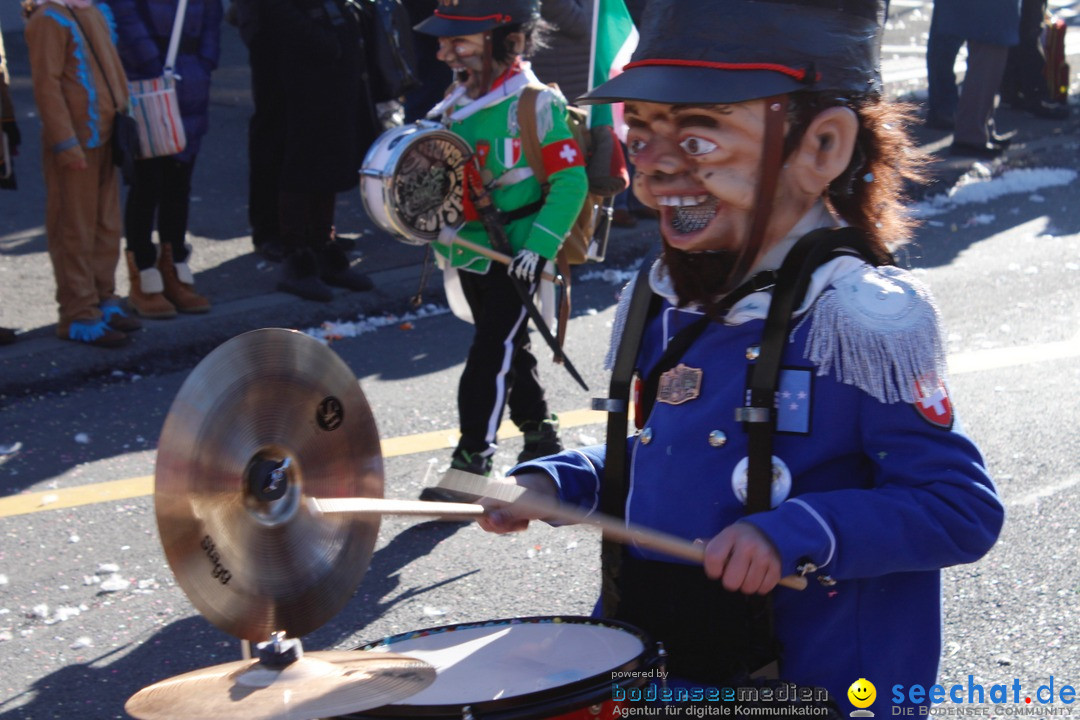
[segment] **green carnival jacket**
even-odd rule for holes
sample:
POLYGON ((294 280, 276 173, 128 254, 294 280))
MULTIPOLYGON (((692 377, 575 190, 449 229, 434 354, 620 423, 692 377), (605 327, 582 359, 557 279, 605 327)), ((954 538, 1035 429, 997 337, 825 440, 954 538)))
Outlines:
MULTIPOLYGON (((514 253, 525 247, 548 259, 554 259, 562 242, 573 225, 585 200, 588 184, 582 152, 572 137, 566 118, 565 99, 549 89, 539 95, 537 102, 537 125, 542 147, 544 164, 549 176, 549 190, 546 200, 538 212, 507 224, 506 231, 514 253)), ((525 178, 496 188, 492 195, 494 204, 502 211, 512 211, 536 202, 541 196, 541 188, 535 177, 527 173, 528 165, 522 147, 517 113, 519 92, 456 122, 451 122, 448 127, 463 138, 480 155, 482 166, 497 180, 508 171, 518 169, 516 175, 527 174, 525 178)), ((452 266, 484 274, 490 267, 491 260, 470 250, 434 243, 435 249, 449 259, 452 266)), ((489 247, 491 243, 481 222, 475 219, 467 222, 459 233, 465 239, 489 247)), ((467 98, 456 107, 470 102, 467 98)))

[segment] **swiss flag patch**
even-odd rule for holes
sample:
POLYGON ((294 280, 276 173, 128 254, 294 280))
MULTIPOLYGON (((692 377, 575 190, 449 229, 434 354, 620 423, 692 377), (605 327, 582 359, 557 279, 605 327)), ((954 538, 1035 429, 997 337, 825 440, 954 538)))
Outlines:
POLYGON ((549 175, 570 167, 583 167, 585 163, 584 155, 577 143, 572 138, 552 143, 543 147, 542 152, 543 164, 549 175))
POLYGON ((952 428, 954 420, 954 415, 951 401, 943 384, 940 380, 932 377, 925 377, 915 382, 917 399, 913 406, 918 414, 925 420, 936 427, 948 430, 952 428))

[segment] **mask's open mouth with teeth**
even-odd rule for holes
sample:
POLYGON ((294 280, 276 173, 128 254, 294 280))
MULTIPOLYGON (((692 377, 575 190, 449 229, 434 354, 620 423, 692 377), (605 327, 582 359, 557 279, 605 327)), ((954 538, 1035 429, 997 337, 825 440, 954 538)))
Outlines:
POLYGON ((707 194, 691 196, 667 196, 657 197, 658 203, 662 206, 671 208, 670 212, 670 224, 675 233, 684 234, 693 233, 704 229, 716 215, 719 203, 716 197, 707 194))

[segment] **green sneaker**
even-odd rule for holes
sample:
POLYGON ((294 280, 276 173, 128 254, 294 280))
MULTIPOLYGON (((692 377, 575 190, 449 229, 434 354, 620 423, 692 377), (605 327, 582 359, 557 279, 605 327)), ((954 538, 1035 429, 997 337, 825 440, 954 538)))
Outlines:
POLYGON ((524 448, 518 456, 519 463, 559 453, 563 450, 558 434, 559 425, 557 416, 553 414, 548 418, 541 421, 527 421, 519 426, 524 436, 524 448))

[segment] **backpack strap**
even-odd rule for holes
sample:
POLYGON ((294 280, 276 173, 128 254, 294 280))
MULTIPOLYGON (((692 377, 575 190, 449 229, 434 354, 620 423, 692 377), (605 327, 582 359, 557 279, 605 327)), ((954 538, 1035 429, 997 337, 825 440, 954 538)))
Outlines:
MULTIPOLYGON (((517 116, 523 153, 530 168, 541 187, 541 200, 546 197, 549 189, 548 176, 542 160, 542 152, 536 117, 536 110, 539 94, 548 88, 530 83, 521 92, 518 103, 517 116)), ((571 275, 569 262, 560 248, 556 258, 556 267, 563 280, 556 335, 558 347, 562 349, 571 310, 571 275)), ((557 356, 553 359, 558 363, 561 357, 557 356)))
POLYGON ((519 97, 517 115, 523 152, 528 164, 541 187, 542 196, 546 196, 549 186, 547 173, 542 160, 541 141, 539 137, 536 116, 537 101, 539 96, 546 88, 533 84, 528 84, 522 91, 519 97))

